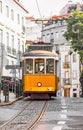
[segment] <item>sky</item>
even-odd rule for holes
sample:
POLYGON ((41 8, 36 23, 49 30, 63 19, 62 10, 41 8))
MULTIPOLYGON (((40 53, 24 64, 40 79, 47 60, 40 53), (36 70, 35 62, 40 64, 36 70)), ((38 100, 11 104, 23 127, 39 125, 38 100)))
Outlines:
MULTIPOLYGON (((68 0, 20 0, 20 1, 28 11, 31 17, 32 16, 36 18, 40 18, 43 17, 41 18, 47 17, 51 17, 53 15, 59 15, 59 13, 62 7, 63 7, 70 1, 68 0)), ((72 0, 72 2, 76 3, 77 2, 83 3, 83 0, 72 0)))

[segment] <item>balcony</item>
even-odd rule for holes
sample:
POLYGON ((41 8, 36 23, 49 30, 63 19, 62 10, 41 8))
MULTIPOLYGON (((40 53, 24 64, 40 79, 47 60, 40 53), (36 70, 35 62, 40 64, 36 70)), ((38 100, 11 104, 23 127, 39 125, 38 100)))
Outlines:
POLYGON ((70 66, 69 62, 65 62, 64 64, 63 62, 63 67, 66 69, 70 68, 70 66))
POLYGON ((64 85, 70 85, 70 78, 64 78, 63 81, 64 85))

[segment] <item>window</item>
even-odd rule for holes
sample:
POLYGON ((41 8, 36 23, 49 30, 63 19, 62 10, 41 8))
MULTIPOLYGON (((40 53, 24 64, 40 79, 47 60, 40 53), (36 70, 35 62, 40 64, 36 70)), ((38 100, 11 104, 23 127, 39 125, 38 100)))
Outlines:
POLYGON ((66 79, 70 78, 69 73, 69 71, 65 71, 64 76, 66 79))
POLYGON ((22 43, 22 53, 24 53, 24 45, 22 43))
POLYGON ((68 57, 68 55, 65 55, 65 63, 69 62, 68 57))
POLYGON ((2 13, 2 1, 0 1, 0 13, 2 13))
POLYGON ((26 62, 26 74, 33 74, 33 59, 27 59, 26 62))
POLYGON ((20 16, 21 15, 17 14, 17 23, 20 24, 20 16))
POLYGON ((14 48, 14 35, 11 35, 11 43, 13 50, 14 48))
POLYGON ((63 30, 61 30, 61 33, 63 37, 65 31, 63 30))
POLYGON ((12 65, 14 65, 14 61, 12 61, 12 65))
POLYGON ((61 21, 58 21, 58 25, 60 26, 61 25, 61 21))
POLYGON ((54 74, 54 59, 47 59, 46 62, 46 73, 54 74))
POLYGON ((51 33, 50 38, 50 42, 53 43, 54 41, 54 35, 55 34, 51 33))
POLYGON ((18 39, 18 51, 20 51, 20 39, 18 39))
POLYGON ((63 18, 62 23, 63 26, 64 24, 65 26, 66 22, 63 18))
POLYGON ((55 32, 55 37, 58 38, 59 38, 59 33, 57 32, 55 32))
POLYGON ((22 26, 24 26, 24 17, 22 17, 22 26))
POLYGON ((9 8, 6 4, 6 16, 9 17, 9 8))
POLYGON ((64 84, 70 84, 70 76, 69 71, 65 71, 64 76, 64 82, 63 80, 64 84))
POLYGON ((46 42, 49 42, 50 40, 50 35, 48 33, 46 36, 46 42))
POLYGON ((3 38, 3 32, 0 28, 0 42, 2 45, 3 40, 2 42, 3 38))
POLYGON ((44 70, 45 66, 44 63, 44 59, 35 59, 35 73, 38 74, 36 73, 40 74, 38 73, 43 74, 44 74, 44 70))
POLYGON ((6 43, 8 47, 9 45, 9 34, 10 33, 6 32, 6 43))
POLYGON ((73 72, 73 79, 77 79, 77 71, 75 69, 73 72))
POLYGON ((22 53, 24 53, 24 41, 22 41, 22 53))
POLYGON ((6 61, 7 65, 9 65, 9 60, 7 58, 6 61))
POLYGON ((73 62, 76 62, 76 54, 73 54, 73 62))
POLYGON ((11 19, 14 20, 14 11, 15 10, 11 9, 11 19))
POLYGON ((77 93, 73 93, 73 97, 77 97, 77 93))
POLYGON ((55 24, 59 23, 57 22, 59 21, 55 20, 55 24))

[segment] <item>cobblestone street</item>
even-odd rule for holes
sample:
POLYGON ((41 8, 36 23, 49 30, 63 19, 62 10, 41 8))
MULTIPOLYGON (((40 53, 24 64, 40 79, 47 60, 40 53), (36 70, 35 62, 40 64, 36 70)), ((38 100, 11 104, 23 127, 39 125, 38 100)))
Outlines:
MULTIPOLYGON (((83 98, 69 98, 59 97, 55 98, 53 96, 51 100, 47 100, 47 103, 45 111, 42 116, 41 118, 32 129, 35 130, 83 130, 83 98)), ((2 105, 0 108, 0 125, 1 125, 7 122, 19 112, 22 110, 20 109, 24 109, 24 106, 30 102, 30 100, 29 98, 25 98, 10 105, 4 106, 2 105), (4 113, 4 117, 3 115, 4 113)), ((31 106, 26 109, 27 114, 21 114, 21 116, 25 116, 20 118, 22 119, 23 117, 23 120, 21 120, 22 124, 20 122, 20 125, 23 125, 24 123, 24 119, 27 117, 27 120, 25 120, 31 123, 27 124, 26 122, 27 127, 31 127, 30 126, 30 124, 33 124, 33 117, 38 115, 38 113, 41 108, 41 107, 39 104, 40 108, 31 106)), ((41 104, 46 100, 32 100, 33 103, 36 107, 39 103, 41 104)), ((25 129, 21 129, 21 130, 25 130, 25 129)), ((6 128, 2 129, 4 130, 6 128)), ((6 129, 9 130, 9 129, 10 128, 6 129)), ((16 127, 15 130, 17 129, 16 127)), ((14 130, 13 128, 12 130, 14 130)), ((18 124, 17 125, 18 127, 18 124)))
POLYGON ((83 130, 83 99, 81 98, 62 98, 62 97, 59 99, 57 99, 49 101, 49 103, 48 103, 46 111, 43 117, 39 123, 37 127, 36 127, 32 130, 83 130))

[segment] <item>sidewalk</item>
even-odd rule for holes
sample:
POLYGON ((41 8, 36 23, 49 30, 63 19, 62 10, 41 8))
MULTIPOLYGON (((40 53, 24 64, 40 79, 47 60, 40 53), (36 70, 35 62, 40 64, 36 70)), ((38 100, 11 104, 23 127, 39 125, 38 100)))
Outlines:
POLYGON ((0 105, 1 106, 10 105, 14 103, 16 101, 23 98, 23 96, 21 96, 17 98, 16 99, 16 95, 14 93, 9 91, 9 101, 5 102, 5 96, 3 95, 3 91, 1 91, 0 98, 0 102, 1 100, 0 105))

